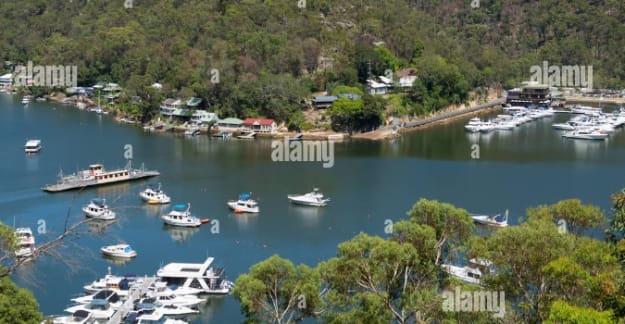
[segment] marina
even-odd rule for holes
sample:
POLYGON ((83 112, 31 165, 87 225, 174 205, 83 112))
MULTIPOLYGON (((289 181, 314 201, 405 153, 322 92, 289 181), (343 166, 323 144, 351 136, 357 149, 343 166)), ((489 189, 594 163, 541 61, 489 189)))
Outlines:
MULTIPOLYGON (((10 166, 8 181, 0 185, 5 212, 4 223, 12 223, 15 216, 20 227, 30 226, 36 234, 37 221, 43 219, 52 236, 62 225, 70 207, 70 222, 85 218, 79 209, 95 197, 104 197, 119 213, 119 222, 82 235, 79 243, 95 255, 82 257, 82 268, 72 272, 60 262, 49 258, 38 259, 22 271, 36 273, 44 287, 37 287, 17 273, 14 280, 22 286, 32 289, 44 314, 61 314, 69 300, 108 265, 118 273, 151 274, 159 266, 178 260, 203 260, 210 254, 227 268, 231 281, 253 264, 275 254, 309 265, 336 255, 336 245, 362 231, 384 237, 384 220, 400 220, 420 196, 445 201, 468 210, 483 211, 510 210, 509 226, 515 225, 528 207, 574 196, 609 210, 609 194, 622 186, 623 177, 618 176, 625 157, 625 136, 618 130, 605 141, 567 140, 551 124, 569 121, 569 114, 561 114, 527 123, 509 132, 468 133, 463 129, 469 117, 384 142, 346 141, 336 144, 336 161, 334 167, 326 169, 306 163, 271 163, 271 140, 226 141, 208 136, 184 137, 169 133, 145 133, 140 127, 116 123, 111 117, 42 102, 33 102, 28 109, 0 94, 2 126, 9 130, 5 145, 18 150, 35 128, 46 145, 45 155, 8 154, 5 166, 10 166), (194 213, 220 221, 219 231, 211 231, 211 225, 189 228, 164 226, 160 216, 169 212, 170 206, 146 204, 137 196, 149 185, 144 179, 49 195, 39 190, 40 184, 63 168, 90 164, 96 160, 114 166, 123 156, 123 146, 133 144, 135 158, 159 170, 161 174, 158 178, 172 199, 192 203, 194 213), (111 238, 132 239, 132 246, 141 256, 119 265, 101 257, 99 249, 111 243, 111 238), (289 194, 309 192, 315 185, 333 200, 324 208, 298 207, 286 199, 289 194), (258 214, 235 213, 224 203, 246 191, 252 191, 264 210, 258 214), (471 158, 471 145, 480 145, 479 159, 471 158), (573 176, 580 186, 568 185, 573 176), (98 147, 87 153, 82 147, 98 147)), ((239 305, 231 295, 207 296, 207 302, 199 305, 200 312, 186 319, 192 323, 242 322, 239 305)), ((497 111, 479 117, 488 120, 504 112, 497 111)), ((46 237, 37 235, 37 243, 45 242, 46 237)))

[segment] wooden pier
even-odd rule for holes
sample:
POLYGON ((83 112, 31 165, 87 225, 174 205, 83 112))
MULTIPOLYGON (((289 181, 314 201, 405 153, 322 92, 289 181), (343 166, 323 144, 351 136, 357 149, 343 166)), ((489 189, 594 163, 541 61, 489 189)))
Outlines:
POLYGON ((120 324, 129 312, 133 310, 135 302, 144 295, 145 295, 149 287, 151 287, 158 279, 158 277, 146 277, 140 287, 136 288, 131 288, 128 297, 122 305, 109 320, 106 324, 120 324))

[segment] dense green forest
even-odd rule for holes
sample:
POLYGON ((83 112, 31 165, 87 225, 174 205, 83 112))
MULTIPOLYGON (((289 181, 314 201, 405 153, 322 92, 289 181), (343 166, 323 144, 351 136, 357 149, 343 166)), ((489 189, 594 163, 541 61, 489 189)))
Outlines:
MULTIPOLYGON (((101 80, 117 82, 126 88, 125 99, 137 95, 148 99, 136 112, 145 119, 154 115, 157 101, 165 97, 202 97, 206 107, 220 115, 244 117, 263 116, 287 122, 295 129, 302 125, 301 106, 314 92, 328 90, 340 85, 363 88, 368 75, 383 75, 408 67, 416 68, 418 79, 408 93, 395 102, 392 114, 422 114, 456 103, 466 102, 470 90, 496 86, 511 88, 530 78, 530 67, 545 61, 555 65, 593 65, 595 87, 625 87, 625 63, 619 56, 625 45, 625 3, 618 0, 601 1, 511 0, 422 1, 394 0, 383 1, 299 0, 256 1, 202 0, 12 0, 0 2, 0 52, 4 61, 57 65, 77 65, 79 85, 91 85, 101 80), (145 87, 157 81, 164 85, 163 93, 154 93, 145 87)), ((369 112, 358 111, 363 116, 352 124, 370 128, 369 112)), ((383 112, 374 107, 374 121, 383 117, 383 112)), ((340 128, 349 128, 354 125, 336 125, 340 128)))

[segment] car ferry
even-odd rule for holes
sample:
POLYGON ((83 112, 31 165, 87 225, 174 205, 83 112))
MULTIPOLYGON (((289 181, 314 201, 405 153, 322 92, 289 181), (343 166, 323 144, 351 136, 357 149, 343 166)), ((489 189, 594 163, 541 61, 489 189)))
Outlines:
POLYGON ((109 171, 105 170, 102 164, 94 164, 90 165, 88 170, 83 170, 68 176, 59 175, 59 183, 52 185, 47 185, 41 189, 47 192, 58 192, 94 186, 104 185, 135 180, 161 175, 157 170, 145 170, 142 164, 141 169, 132 169, 130 161, 125 168, 109 171))

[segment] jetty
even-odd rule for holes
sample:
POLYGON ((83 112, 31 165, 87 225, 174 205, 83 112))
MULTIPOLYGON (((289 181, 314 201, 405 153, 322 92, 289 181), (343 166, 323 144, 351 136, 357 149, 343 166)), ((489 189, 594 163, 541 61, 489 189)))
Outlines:
POLYGON ((495 107, 500 106, 505 103, 506 99, 504 98, 499 98, 488 103, 471 107, 467 109, 457 110, 435 116, 418 120, 417 121, 407 122, 402 126, 405 128, 410 128, 419 127, 449 119, 461 116, 467 114, 477 112, 481 110, 495 107))
POLYGON ((158 277, 146 277, 140 287, 132 288, 126 300, 118 310, 114 314, 109 320, 106 324, 117 324, 122 323, 124 318, 126 317, 128 313, 134 310, 134 306, 137 300, 146 294, 148 290, 158 279, 158 277))

